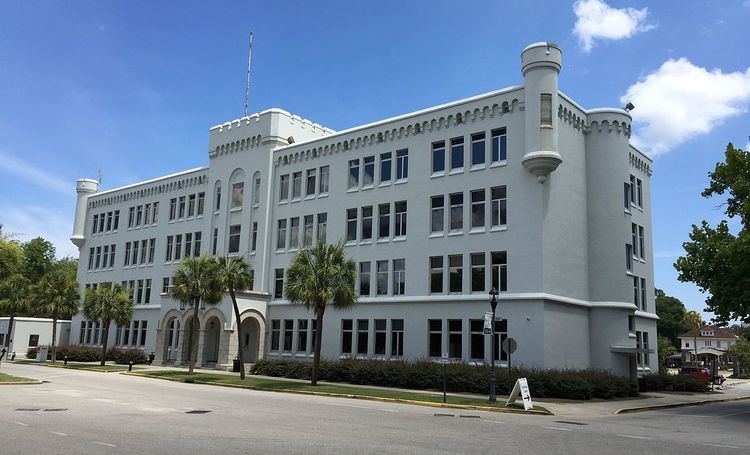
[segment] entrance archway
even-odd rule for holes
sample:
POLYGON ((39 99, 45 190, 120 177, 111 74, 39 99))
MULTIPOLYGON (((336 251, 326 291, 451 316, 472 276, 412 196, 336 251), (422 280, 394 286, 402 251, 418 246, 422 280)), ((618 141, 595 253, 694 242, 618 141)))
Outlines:
POLYGON ((164 334, 164 359, 165 363, 174 363, 177 357, 180 341, 180 321, 177 317, 173 317, 166 323, 166 330, 164 334))
POLYGON ((243 358, 246 363, 256 363, 258 359, 259 346, 260 340, 260 325, 254 317, 246 317, 242 322, 241 326, 242 338, 240 341, 243 352, 243 358))
POLYGON ((221 323, 215 315, 206 322, 204 333, 204 340, 203 363, 208 364, 217 363, 218 361, 220 334, 221 323))

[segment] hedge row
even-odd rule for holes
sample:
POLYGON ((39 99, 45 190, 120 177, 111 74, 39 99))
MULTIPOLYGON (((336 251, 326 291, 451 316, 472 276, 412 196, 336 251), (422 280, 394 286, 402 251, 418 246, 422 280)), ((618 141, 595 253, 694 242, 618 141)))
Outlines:
MULTIPOLYGON (((499 369, 496 387, 497 393, 503 395, 509 394, 517 378, 526 377, 533 397, 543 398, 562 398, 582 400, 593 398, 607 399, 637 395, 637 385, 626 378, 601 370, 552 370, 513 368, 509 378, 506 370, 499 369)), ((442 390, 443 377, 442 365, 427 361, 410 362, 398 361, 352 360, 327 361, 321 360, 319 380, 335 382, 426 390, 442 390)), ((446 366, 446 387, 449 392, 487 394, 489 389, 490 367, 455 363, 446 366)), ((310 379, 312 363, 289 360, 273 360, 263 359, 255 364, 252 374, 303 379, 310 379)))
POLYGON ((643 376, 640 384, 642 392, 655 391, 695 392, 701 392, 706 391, 710 383, 706 380, 692 376, 684 375, 654 374, 643 376))
MULTIPOLYGON (((100 361, 102 352, 101 348, 82 346, 61 346, 56 348, 56 356, 57 360, 64 360, 67 355, 67 361, 80 362, 91 362, 100 361)), ((107 350, 106 361, 113 361, 118 364, 128 364, 131 360, 135 364, 147 363, 146 354, 141 349, 125 349, 114 347, 107 350)), ((33 347, 28 349, 26 355, 28 359, 36 359, 36 348, 33 347)), ((51 348, 48 352, 47 360, 51 360, 52 353, 51 348)))

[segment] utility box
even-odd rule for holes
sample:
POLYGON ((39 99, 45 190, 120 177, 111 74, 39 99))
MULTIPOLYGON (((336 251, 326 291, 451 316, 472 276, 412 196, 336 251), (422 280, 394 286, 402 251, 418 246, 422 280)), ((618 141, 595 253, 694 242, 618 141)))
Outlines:
POLYGON ((49 348, 48 346, 38 346, 37 349, 37 359, 36 357, 37 362, 42 363, 46 363, 47 359, 49 348))

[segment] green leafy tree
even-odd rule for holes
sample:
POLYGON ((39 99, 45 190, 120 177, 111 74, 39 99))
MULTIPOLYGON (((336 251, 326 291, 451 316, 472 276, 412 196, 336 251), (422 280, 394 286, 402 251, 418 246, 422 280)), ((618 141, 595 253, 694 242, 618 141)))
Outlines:
POLYGON ((657 343, 658 347, 659 366, 659 370, 661 373, 665 373, 667 369, 667 365, 668 357, 672 355, 677 351, 675 347, 670 339, 662 335, 658 335, 657 343))
MULTIPOLYGON (((689 329, 697 329, 706 324, 699 312, 691 310, 686 312, 684 316, 682 321, 685 326, 689 329)), ((696 362, 698 357, 697 348, 697 331, 694 334, 693 347, 694 345, 695 356, 696 362)))
POLYGON ((5 339, 5 346, 6 350, 10 350, 11 337, 13 333, 13 326, 15 317, 20 314, 24 314, 29 310, 30 282, 22 275, 18 273, 12 275, 4 280, 0 281, 0 314, 8 315, 9 319, 8 329, 5 339))
POLYGON ((83 306, 83 313, 85 317, 92 321, 101 321, 103 326, 102 343, 101 366, 105 365, 110 324, 113 322, 118 325, 123 326, 130 323, 133 316, 133 304, 132 297, 129 292, 120 283, 114 284, 109 282, 105 282, 100 284, 95 288, 90 288, 86 291, 83 306))
POLYGON ((195 327, 198 322, 198 314, 200 303, 212 305, 220 303, 223 297, 224 287, 220 275, 218 263, 213 259, 207 256, 190 257, 183 260, 174 274, 174 284, 171 291, 173 297, 181 303, 192 306, 193 317, 188 327, 188 339, 187 354, 190 374, 194 372, 195 360, 193 354, 193 346, 195 338, 195 327))
POLYGON ((37 237, 21 245, 24 253, 23 273, 31 282, 35 283, 51 269, 54 262, 55 254, 55 248, 52 243, 40 237, 37 237))
POLYGON ((20 273, 22 269, 23 259, 23 250, 17 242, 12 241, 0 238, 0 282, 15 273, 20 273))
POLYGON ((723 220, 714 228, 704 220, 699 226, 693 225, 689 235, 690 241, 683 243, 685 255, 679 258, 674 265, 679 274, 678 279, 684 282, 694 282, 702 292, 707 292, 709 296, 706 301, 706 310, 715 313, 714 322, 725 323, 738 319, 750 323, 750 153, 733 147, 731 143, 727 146, 724 163, 717 163, 714 171, 709 173, 710 180, 709 185, 702 193, 703 197, 721 196, 725 198, 725 214, 731 219, 739 219, 740 229, 736 234, 731 232, 728 220, 723 220))
POLYGON ((326 308, 329 304, 336 309, 350 308, 357 302, 357 296, 354 288, 356 279, 355 264, 353 260, 346 257, 343 242, 333 245, 319 243, 311 248, 302 250, 296 253, 287 272, 287 280, 284 290, 284 294, 289 301, 296 304, 302 304, 313 311, 316 317, 316 328, 313 366, 311 384, 316 386, 320 361, 321 344, 323 329, 323 319, 326 308))
POLYGON ((675 348, 680 348, 679 336, 687 330, 683 320, 687 310, 681 301, 675 297, 666 295, 663 290, 657 289, 655 291, 656 297, 655 301, 656 307, 656 312, 659 317, 657 324, 657 333, 669 339, 675 348))
POLYGON ((727 351, 728 355, 733 359, 739 363, 742 369, 746 370, 750 368, 750 341, 743 338, 739 338, 727 351))
POLYGON ((244 355, 242 345, 243 340, 241 327, 240 314, 236 298, 236 292, 245 290, 250 287, 252 280, 250 273, 251 267, 244 258, 239 256, 229 257, 224 257, 216 258, 219 276, 223 289, 227 291, 231 298, 233 305, 237 328, 238 350, 237 356, 240 364, 240 378, 244 380, 245 378, 244 355))
POLYGON ((71 270, 70 261, 59 261, 33 288, 32 294, 39 307, 39 311, 52 319, 52 363, 56 363, 56 353, 57 323, 58 319, 69 319, 78 311, 81 298, 78 290, 79 286, 75 276, 75 269, 71 270))

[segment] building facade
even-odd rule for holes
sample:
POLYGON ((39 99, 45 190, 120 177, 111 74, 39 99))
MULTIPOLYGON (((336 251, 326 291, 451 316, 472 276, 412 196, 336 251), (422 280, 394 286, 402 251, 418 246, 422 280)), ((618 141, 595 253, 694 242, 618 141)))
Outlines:
MULTIPOLYGON (((563 52, 553 43, 536 43, 523 50, 521 57, 523 84, 338 132, 275 108, 213 127, 209 135, 209 165, 100 193, 96 180, 79 180, 73 242, 81 249, 78 278, 84 287, 104 282, 122 282, 133 290, 136 311, 131 326, 112 329, 117 344, 154 351, 158 362, 184 363, 186 330, 191 314, 169 295, 170 278, 182 258, 192 255, 243 255, 253 265, 254 286, 239 296, 244 340, 237 340, 230 300, 200 310, 196 347, 198 364, 227 368, 241 344, 249 363, 259 358, 311 359, 315 316, 303 307, 286 302, 282 293, 286 270, 295 252, 318 242, 345 241, 347 253, 357 262, 359 303, 347 311, 325 312, 322 353, 326 358, 425 359, 447 356, 456 361, 487 363, 493 354, 504 365, 508 356, 496 347, 508 336, 518 341, 512 363, 538 367, 605 368, 627 376, 656 370, 656 318, 654 304, 650 190, 651 160, 630 144, 631 116, 623 109, 584 109, 557 89, 563 52), (491 287, 499 290, 495 340, 481 333, 491 287)), ((74 318, 71 343, 92 343, 101 327, 79 315, 74 318)))
POLYGON ((712 326, 704 325, 698 328, 695 328, 679 336, 681 347, 681 359, 684 364, 699 363, 705 365, 710 365, 712 361, 716 360, 721 364, 726 364, 730 361, 727 351, 739 338, 732 329, 712 326))
MULTIPOLYGON (((47 346, 51 345, 53 336, 53 320, 48 318, 18 317, 14 317, 11 333, 9 333, 9 317, 0 317, 0 350, 8 344, 8 358, 14 351, 17 355, 24 356, 29 348, 40 346, 47 346)), ((71 322, 70 320, 57 320, 56 338, 56 346, 63 346, 67 345, 69 341, 71 322)))

